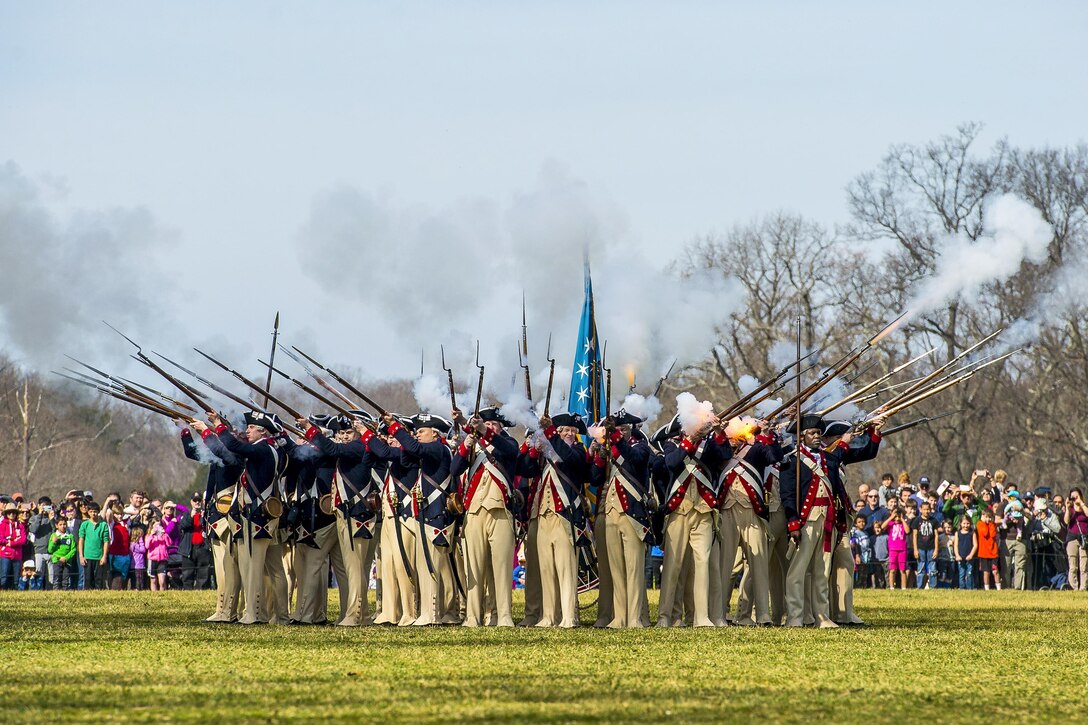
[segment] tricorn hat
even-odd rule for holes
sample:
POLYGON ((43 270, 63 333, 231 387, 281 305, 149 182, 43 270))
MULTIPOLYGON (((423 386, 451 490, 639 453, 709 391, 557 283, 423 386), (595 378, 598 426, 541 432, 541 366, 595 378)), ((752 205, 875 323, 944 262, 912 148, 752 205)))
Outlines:
POLYGON ((818 429, 823 432, 824 428, 824 420, 819 416, 811 414, 806 414, 801 416, 800 421, 800 432, 811 429, 818 429))
POLYGON ((577 429, 580 434, 587 435, 587 427, 583 418, 578 413, 561 413, 552 417, 552 424, 557 427, 564 426, 573 427, 577 429))
POLYGON ((329 429, 333 418, 330 414, 312 414, 306 418, 311 424, 318 428, 322 428, 329 429))
POLYGON ((618 412, 612 415, 612 419, 616 425, 629 425, 636 426, 642 423, 644 419, 626 411, 625 409, 621 408, 618 412))
MULTIPOLYGON (((848 421, 830 421, 824 426, 822 435, 825 437, 832 437, 845 435, 852 427, 848 421)), ((802 430, 805 430, 805 415, 802 418, 802 430)))
POLYGON ((656 443, 661 443, 668 439, 680 435, 681 431, 681 426, 678 413, 670 422, 662 426, 655 431, 651 437, 651 442, 656 443))
POLYGON ((281 429, 274 416, 263 413, 259 411, 253 410, 244 413, 244 418, 246 425, 253 425, 264 428, 273 434, 279 433, 281 429))
POLYGON ((479 418, 484 421, 491 421, 496 422, 505 427, 510 427, 514 424, 500 413, 499 408, 492 406, 493 407, 484 408, 479 411, 479 418))
POLYGON ((442 417, 427 413, 421 412, 409 419, 413 428, 417 430, 421 428, 431 428, 443 435, 447 435, 452 427, 452 423, 448 420, 442 417))

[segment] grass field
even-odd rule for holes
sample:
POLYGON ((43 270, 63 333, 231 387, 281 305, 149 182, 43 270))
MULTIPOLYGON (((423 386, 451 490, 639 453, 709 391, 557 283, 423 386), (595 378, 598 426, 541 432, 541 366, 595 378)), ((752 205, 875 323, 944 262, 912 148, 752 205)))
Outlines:
POLYGON ((862 629, 810 630, 728 628, 709 630, 578 630, 426 628, 242 627, 199 623, 211 608, 212 593, 0 593, 0 621, 5 637, 0 653, 0 722, 65 722, 120 719, 209 721, 312 719, 431 722, 476 720, 573 721, 747 720, 753 718, 792 722, 832 719, 840 721, 1088 720, 1088 597, 1070 592, 862 592, 857 593, 858 611, 872 625, 862 629))

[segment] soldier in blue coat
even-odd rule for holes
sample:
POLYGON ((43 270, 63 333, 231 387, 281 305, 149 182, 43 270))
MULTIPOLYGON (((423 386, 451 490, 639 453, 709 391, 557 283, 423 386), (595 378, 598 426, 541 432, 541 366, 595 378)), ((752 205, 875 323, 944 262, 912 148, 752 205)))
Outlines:
POLYGON ((613 618, 606 626, 612 629, 649 626, 645 584, 645 546, 652 538, 650 518, 656 502, 650 481, 650 467, 652 452, 646 439, 638 429, 643 419, 622 410, 601 422, 605 437, 603 442, 593 442, 592 451, 591 483, 596 484, 597 496, 596 526, 603 527, 606 556, 598 549, 598 567, 606 557, 612 587, 613 618))

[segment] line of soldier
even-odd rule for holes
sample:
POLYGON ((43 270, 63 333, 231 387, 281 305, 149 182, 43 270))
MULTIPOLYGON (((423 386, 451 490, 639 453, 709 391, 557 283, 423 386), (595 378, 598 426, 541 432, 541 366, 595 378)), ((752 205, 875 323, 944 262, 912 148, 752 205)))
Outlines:
POLYGON ((339 626, 452 624, 513 626, 510 583, 516 544, 521 539, 526 557, 525 626, 578 627, 579 562, 595 558, 599 585, 597 627, 622 628, 651 625, 645 582, 646 544, 660 541, 665 551, 657 626, 812 625, 862 624, 852 609, 853 558, 844 535, 851 508, 842 467, 876 457, 883 420, 877 420, 853 446, 849 423, 826 423, 811 414, 800 417, 800 450, 788 450, 782 439, 799 437, 761 422, 753 430, 713 420, 692 431, 683 431, 679 415, 647 438, 640 418, 622 410, 590 429, 579 415, 567 413, 539 419, 539 429, 520 442, 510 434, 511 423, 493 406, 468 419, 456 408, 449 419, 425 413, 408 417, 351 411, 354 417, 317 415, 295 421, 305 437, 289 438, 274 415, 246 412, 244 430, 234 430, 216 415, 190 424, 181 434, 186 456, 210 464, 205 499, 217 580, 216 609, 207 622, 326 624, 329 566, 338 581, 339 626), (377 559, 381 589, 376 612, 370 613, 367 597, 371 567, 377 559), (743 564, 737 610, 730 608, 737 564, 743 564))

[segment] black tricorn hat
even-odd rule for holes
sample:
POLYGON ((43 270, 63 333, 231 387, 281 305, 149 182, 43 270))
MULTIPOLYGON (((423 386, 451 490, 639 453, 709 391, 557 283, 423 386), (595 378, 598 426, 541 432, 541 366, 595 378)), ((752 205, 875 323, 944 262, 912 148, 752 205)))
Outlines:
POLYGON ((340 415, 330 419, 328 427, 332 432, 354 430, 353 419, 347 416, 340 415))
POLYGON ((822 432, 824 428, 824 421, 820 416, 811 414, 803 414, 800 419, 800 432, 811 429, 818 429, 822 432))
POLYGON ((413 429, 417 430, 421 428, 432 428, 440 434, 447 436, 452 427, 452 423, 448 420, 442 417, 427 413, 421 412, 413 416, 410 420, 413 429))
POLYGON ((366 411, 360 410, 348 410, 349 413, 356 418, 361 419, 367 421, 374 421, 374 416, 366 411))
POLYGON ((504 427, 510 427, 514 424, 506 418, 500 413, 499 408, 492 406, 493 407, 484 408, 479 411, 479 418, 484 421, 492 421, 497 422, 504 427))
POLYGON ((841 436, 847 433, 852 427, 848 421, 831 421, 826 423, 822 435, 825 437, 832 437, 841 436))
POLYGON ((587 435, 587 427, 583 418, 578 413, 561 413, 552 417, 552 422, 555 427, 567 426, 576 428, 580 434, 587 435))
POLYGON ((253 425, 264 428, 274 434, 279 433, 282 429, 274 417, 258 411, 253 411, 248 411, 244 413, 244 418, 246 425, 253 425))
POLYGON ((312 414, 306 418, 314 427, 329 429, 334 418, 331 414, 312 414))
POLYGON ((651 442, 657 443, 661 443, 668 439, 680 435, 681 431, 681 427, 678 413, 670 422, 658 428, 650 438, 651 442))
POLYGON ((618 412, 612 415, 613 422, 617 425, 629 425, 636 426, 642 423, 644 419, 627 412, 625 409, 621 408, 618 412))

